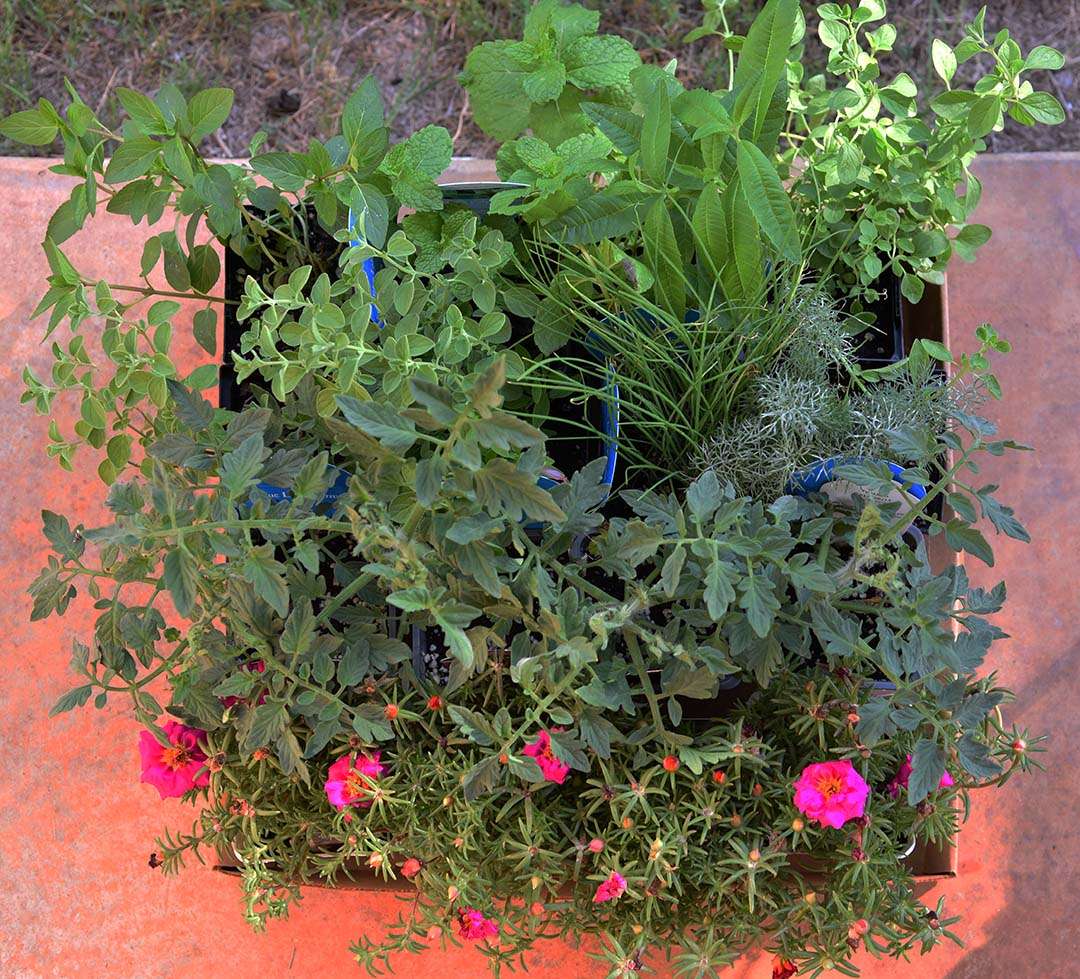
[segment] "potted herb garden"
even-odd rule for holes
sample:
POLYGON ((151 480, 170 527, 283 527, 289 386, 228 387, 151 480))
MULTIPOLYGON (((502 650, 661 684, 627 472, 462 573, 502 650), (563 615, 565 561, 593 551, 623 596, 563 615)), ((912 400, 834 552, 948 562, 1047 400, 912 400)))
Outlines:
POLYGON ((718 91, 683 88, 675 65, 644 65, 626 39, 596 34, 597 13, 547 0, 528 13, 523 40, 481 43, 462 72, 477 123, 498 140, 499 187, 444 193, 436 182, 452 158, 449 133, 432 125, 391 146, 377 87, 368 79, 344 103, 340 134, 301 153, 263 152, 257 136, 244 163, 211 162, 197 148, 229 115, 230 91, 119 93, 128 121, 115 133, 74 92, 62 114, 45 101, 0 123, 5 136, 41 146, 61 137, 73 190, 47 226, 48 288, 39 306, 55 358, 51 378, 26 372, 26 400, 46 414, 57 397, 81 402, 73 431, 51 425, 49 454, 64 468, 95 465, 107 490, 108 524, 91 528, 46 511, 51 557, 31 587, 35 620, 89 597, 99 613, 93 635, 73 647, 77 684, 53 709, 131 703, 144 782, 195 805, 194 826, 160 838, 163 871, 220 854, 239 870, 252 924, 286 914, 305 882, 338 883, 364 874, 410 882, 416 898, 387 935, 358 935, 352 952, 368 970, 440 943, 475 943, 496 972, 541 938, 596 935, 605 973, 626 975, 670 954, 680 975, 708 975, 753 947, 774 952, 776 976, 844 970, 857 948, 895 957, 954 938, 946 911, 917 900, 907 859, 913 841, 949 844, 973 791, 1031 767, 1038 740, 1002 719, 1008 693, 982 670, 1006 588, 974 589, 958 562, 929 563, 933 547, 994 562, 979 522, 1026 541, 1024 527, 975 475, 980 456, 1018 449, 978 413, 999 391, 989 360, 1009 346, 984 324, 970 353, 955 357, 941 341, 904 339, 899 296, 915 304, 954 254, 969 260, 990 229, 968 222, 980 192, 969 165, 1001 125, 1059 122, 1062 108, 1026 76, 1063 63, 1049 47, 1023 54, 1005 30, 988 36, 982 12, 955 46, 933 42, 941 91, 920 96, 908 75, 880 78, 876 58, 895 42, 881 0, 821 5, 813 22, 830 55, 826 74, 808 77, 801 63, 805 22, 796 0, 769 0, 744 38, 727 29, 723 3, 708 3, 699 36, 718 35, 731 63, 718 91), (91 282, 62 249, 102 209, 148 227, 140 269, 91 282), (170 355, 182 298, 195 303, 194 332, 206 362, 185 376, 170 355), (952 85, 957 63, 976 57, 987 69, 972 90, 952 85))

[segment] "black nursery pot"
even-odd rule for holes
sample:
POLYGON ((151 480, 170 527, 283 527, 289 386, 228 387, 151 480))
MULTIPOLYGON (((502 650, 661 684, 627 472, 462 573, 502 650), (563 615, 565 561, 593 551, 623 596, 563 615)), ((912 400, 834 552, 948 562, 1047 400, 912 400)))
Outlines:
POLYGON ((904 306, 901 295, 899 278, 887 268, 872 285, 880 295, 874 302, 865 305, 864 312, 872 318, 872 325, 857 334, 854 341, 856 362, 861 366, 868 369, 887 366, 900 360, 905 354, 904 306))
MULTIPOLYGON (((258 279, 268 270, 268 262, 264 261, 254 265, 249 264, 227 244, 224 250, 224 295, 227 301, 223 317, 223 335, 221 368, 219 378, 219 405, 230 410, 238 410, 251 400, 247 383, 238 383, 231 354, 240 351, 241 338, 248 328, 248 324, 239 322, 236 317, 237 304, 244 298, 244 282, 250 276, 258 279)), ((328 267, 334 267, 344 246, 319 225, 314 207, 309 205, 306 211, 309 239, 315 252, 323 259, 328 267)), ((259 217, 266 217, 266 212, 251 206, 252 213, 259 217)))

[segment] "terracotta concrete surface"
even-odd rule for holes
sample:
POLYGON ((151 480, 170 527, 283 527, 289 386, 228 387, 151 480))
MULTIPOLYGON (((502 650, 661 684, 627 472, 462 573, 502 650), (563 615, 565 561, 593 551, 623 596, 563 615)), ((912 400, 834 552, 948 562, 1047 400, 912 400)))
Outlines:
MULTIPOLYGON (((1 159, 0 169, 0 319, 7 350, 0 369, 0 425, 6 436, 0 444, 0 581, 0 635, 5 637, 0 704, 0 976, 255 977, 358 976, 346 946, 359 933, 379 934, 397 911, 392 897, 311 889, 291 918, 255 935, 243 921, 236 882, 197 866, 168 879, 146 865, 157 831, 189 826, 192 812, 138 782, 137 724, 115 707, 45 717, 56 698, 73 684, 67 672, 71 638, 88 634, 91 617, 83 603, 61 618, 31 625, 25 588, 47 554, 39 530, 39 510, 49 507, 92 525, 101 513, 102 486, 90 474, 66 475, 45 458, 47 422, 18 404, 24 362, 47 377, 49 358, 39 344, 43 325, 27 321, 42 290, 47 262, 38 246, 50 211, 67 195, 67 181, 48 173, 42 160, 1 159)), ((1038 453, 993 460, 983 472, 1025 521, 1036 543, 1026 546, 997 537, 998 567, 971 566, 972 577, 988 586, 1007 575, 1011 600, 998 621, 1014 638, 999 645, 991 662, 1021 701, 1009 715, 1052 735, 1045 774, 1015 779, 1001 792, 978 798, 961 840, 958 878, 933 885, 925 899, 943 894, 964 919, 957 929, 966 944, 903 965, 860 959, 868 977, 1037 978, 1079 976, 1074 903, 1080 895, 1080 784, 1073 759, 1080 736, 1080 680, 1076 668, 1080 600, 1075 578, 1080 460, 1080 155, 993 156, 978 166, 985 186, 979 217, 996 231, 974 266, 959 265, 949 273, 953 342, 963 343, 978 323, 989 319, 1015 346, 998 371, 1007 400, 991 409, 1007 435, 1035 445, 1038 453)), ((92 241, 85 233, 66 246, 80 270, 114 281, 133 281, 143 232, 122 219, 105 218, 92 241)), ((470 949, 397 960, 397 974, 412 977, 481 977, 487 974, 479 955, 470 949)), ((603 974, 586 951, 552 943, 530 956, 530 974, 565 979, 603 974)), ((768 976, 767 960, 755 956, 728 973, 734 977, 768 976)), ((72 405, 59 406, 71 424, 72 405)))

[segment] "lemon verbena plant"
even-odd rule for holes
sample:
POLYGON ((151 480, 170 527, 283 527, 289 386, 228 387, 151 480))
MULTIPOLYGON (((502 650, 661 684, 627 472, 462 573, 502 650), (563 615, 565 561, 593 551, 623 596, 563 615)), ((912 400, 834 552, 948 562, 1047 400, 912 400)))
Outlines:
MULTIPOLYGON (((550 397, 533 379, 575 349, 617 377, 621 361, 591 333, 588 310, 614 343, 623 327, 679 336, 665 347, 665 390, 701 389, 699 337, 732 350, 719 374, 737 375, 756 323, 775 323, 777 284, 834 294, 795 186, 788 191, 779 131, 798 24, 789 4, 770 0, 747 38, 724 37, 739 54, 729 90, 683 92, 671 71, 644 66, 624 40, 596 35, 596 13, 547 1, 532 8, 523 41, 481 46, 466 67, 478 115, 514 139, 499 152, 500 169, 519 184, 483 210, 448 201, 435 182, 452 157, 450 135, 434 125, 390 146, 379 93, 369 79, 344 103, 340 134, 303 152, 262 152, 258 137, 245 163, 215 163, 198 152, 232 105, 228 90, 120 92, 129 120, 111 132, 76 95, 62 113, 45 101, 0 123, 7 136, 42 145, 60 137, 73 190, 46 228, 49 285, 39 306, 54 359, 48 378, 27 371, 25 401, 48 414, 55 399, 78 399, 81 416, 69 432, 51 423, 49 452, 65 469, 94 464, 107 490, 104 526, 44 512, 50 557, 31 587, 35 620, 91 602, 95 630, 72 648, 77 683, 53 710, 122 702, 138 722, 142 780, 197 807, 192 826, 163 834, 154 862, 171 874, 189 858, 229 861, 241 874, 248 918, 259 927, 300 900, 299 884, 374 873, 406 882, 413 896, 388 934, 356 936, 357 963, 378 974, 396 955, 446 943, 473 942, 498 973, 543 937, 597 935, 598 972, 627 975, 668 954, 681 975, 705 976, 754 946, 774 950, 778 975, 845 971, 856 948, 896 957, 955 938, 945 908, 920 904, 906 858, 913 844, 950 841, 976 787, 996 786, 1033 764, 1039 741, 1002 718, 1009 695, 983 667, 1006 588, 974 588, 957 562, 930 563, 928 547, 994 562, 979 521, 1024 540, 1022 524, 976 477, 979 455, 1018 448, 970 410, 971 398, 942 396, 938 415, 874 433, 877 455, 839 458, 836 471, 855 489, 842 498, 791 486, 738 492, 709 465, 671 471, 661 492, 622 482, 611 466, 619 429, 592 431, 593 459, 567 467, 549 439, 550 397), (99 209, 147 226, 140 269, 93 281, 64 255, 65 239, 93 231, 99 209), (225 354, 232 404, 214 404, 223 319, 241 335, 225 354), (202 364, 172 353, 186 303, 202 364), (222 250, 244 282, 220 286, 222 250), (711 302, 698 330, 690 302, 706 294, 711 302), (594 305, 572 308, 570 285, 594 305)), ((975 353, 955 357, 939 343, 920 342, 894 367, 870 372, 847 363, 838 401, 905 377, 1000 395, 988 361, 1009 346, 985 325, 975 353)), ((785 368, 800 322, 755 351, 762 370, 785 368)), ((852 32, 879 3, 821 15, 852 32)), ((826 181, 844 213, 866 206, 860 191, 826 181)), ((646 458, 651 426, 638 425, 635 451, 646 458)))

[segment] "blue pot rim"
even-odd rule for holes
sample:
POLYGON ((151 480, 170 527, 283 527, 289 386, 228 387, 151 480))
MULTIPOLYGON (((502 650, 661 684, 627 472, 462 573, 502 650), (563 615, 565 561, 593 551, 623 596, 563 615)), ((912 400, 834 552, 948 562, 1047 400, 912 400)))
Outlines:
MULTIPOLYGON (((810 467, 794 472, 789 478, 786 490, 789 494, 805 497, 811 493, 820 491, 824 485, 835 479, 834 471, 836 467, 855 462, 862 461, 859 457, 838 457, 823 460, 810 467)), ((920 484, 905 480, 903 474, 905 468, 890 460, 881 460, 888 466, 899 489, 917 500, 922 500, 926 495, 925 487, 920 484)))

